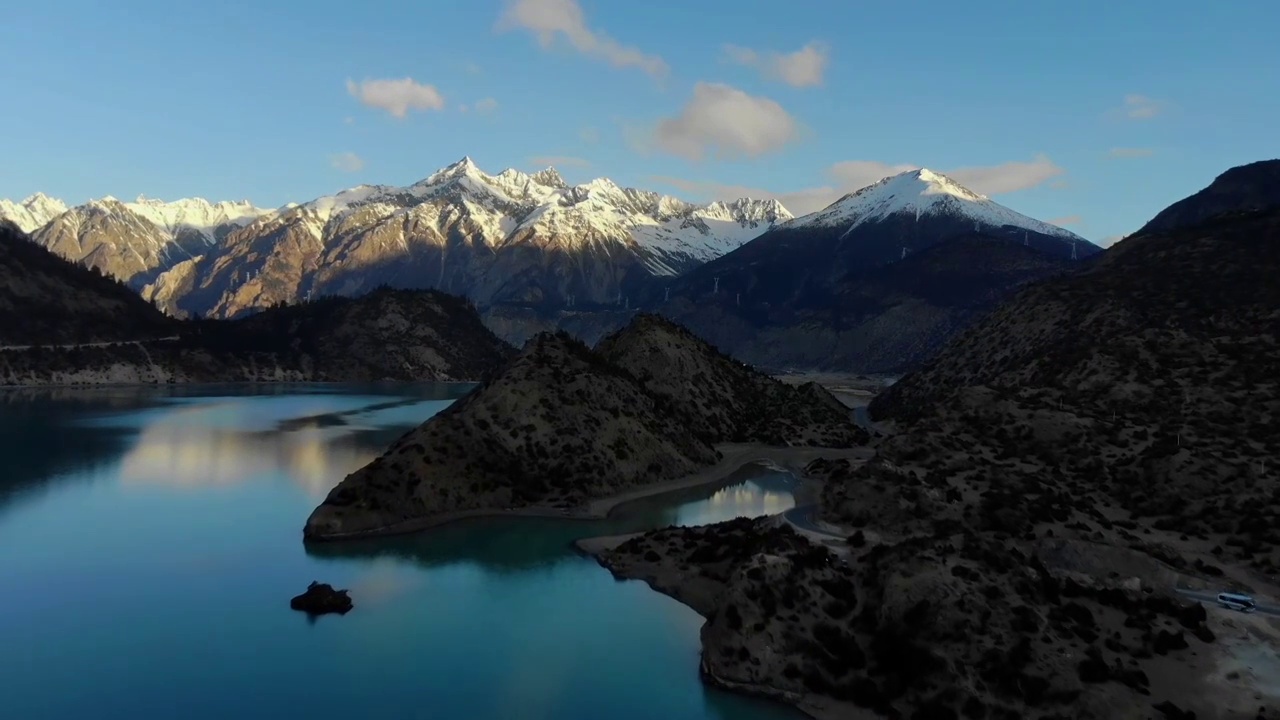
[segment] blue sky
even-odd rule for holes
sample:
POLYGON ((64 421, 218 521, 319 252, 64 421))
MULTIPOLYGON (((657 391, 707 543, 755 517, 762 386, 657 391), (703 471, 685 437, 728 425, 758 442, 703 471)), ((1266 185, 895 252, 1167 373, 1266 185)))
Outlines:
POLYGON ((105 195, 245 199, 267 207, 308 199, 361 183, 408 184, 467 154, 490 173, 510 166, 531 171, 552 158, 570 182, 600 176, 697 200, 766 193, 806 212, 902 166, 928 166, 1029 215, 1060 223, 1097 242, 1132 231, 1172 201, 1201 188, 1227 167, 1278 155, 1280 53, 1273 46, 1280 5, 1270 0, 1205 2, 841 0, 651 0, 429 0, 355 3, 320 0, 187 2, 46 0, 7 7, 0 29, 0 66, 7 68, 0 196, 18 199, 39 190, 74 203, 105 195))

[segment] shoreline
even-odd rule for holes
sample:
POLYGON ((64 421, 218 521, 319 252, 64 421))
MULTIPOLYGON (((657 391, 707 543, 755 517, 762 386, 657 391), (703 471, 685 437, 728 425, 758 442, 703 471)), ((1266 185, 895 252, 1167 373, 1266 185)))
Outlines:
POLYGON ((371 530, 309 537, 304 534, 304 543, 323 543, 373 539, 420 532, 463 521, 487 518, 533 518, 587 521, 607 520, 622 507, 628 504, 668 494, 720 484, 726 486, 773 471, 787 473, 796 478, 798 492, 806 483, 802 468, 809 462, 820 457, 869 459, 875 452, 873 447, 837 448, 773 446, 751 444, 723 444, 715 446, 722 456, 719 462, 692 475, 631 489, 621 493, 587 500, 584 505, 572 510, 542 506, 530 506, 506 509, 482 508, 444 513, 403 522, 371 530), (754 465, 756 469, 742 472, 754 465))
MULTIPOLYGON (((706 647, 700 629, 698 676, 705 685, 761 701, 787 706, 814 720, 870 720, 879 716, 856 706, 814 694, 783 691, 766 685, 756 685, 725 680, 710 672, 705 661, 706 647)), ((616 582, 642 582, 651 590, 669 598, 692 610, 703 618, 704 630, 710 613, 715 609, 711 597, 689 586, 689 577, 682 582, 664 582, 659 575, 622 575, 616 570, 603 562, 601 556, 629 540, 646 533, 638 532, 627 534, 581 538, 573 541, 573 547, 581 554, 591 558, 614 577, 616 582), (701 601, 707 607, 698 607, 701 601)), ((781 518, 779 514, 765 517, 781 518)))
POLYGON ((241 379, 233 380, 129 382, 40 383, 36 384, 22 384, 0 383, 0 392, 18 390, 48 390, 52 389, 81 390, 134 388, 145 389, 164 387, 169 388, 197 388, 213 386, 253 386, 270 385, 277 386, 322 385, 330 386, 349 385, 408 386, 427 384, 481 384, 484 380, 393 380, 389 379, 369 380, 289 380, 267 379, 241 379))

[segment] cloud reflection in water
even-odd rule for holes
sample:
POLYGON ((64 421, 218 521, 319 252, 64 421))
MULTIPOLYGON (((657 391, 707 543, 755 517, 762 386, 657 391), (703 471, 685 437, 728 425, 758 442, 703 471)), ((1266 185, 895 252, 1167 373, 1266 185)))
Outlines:
POLYGON ((322 422, 292 423, 288 430, 238 430, 225 423, 225 414, 234 410, 221 405, 216 423, 200 422, 201 409, 162 414, 141 430, 134 445, 121 460, 120 477, 123 484, 160 484, 183 487, 233 485, 264 476, 285 476, 315 497, 322 497, 346 475, 371 461, 385 448, 384 433, 372 428, 322 422))

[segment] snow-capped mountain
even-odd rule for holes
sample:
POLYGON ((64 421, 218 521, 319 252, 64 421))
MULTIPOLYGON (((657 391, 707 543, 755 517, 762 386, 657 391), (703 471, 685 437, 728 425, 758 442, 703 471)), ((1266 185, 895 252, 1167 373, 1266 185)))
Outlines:
POLYGON ((13 223, 24 233, 29 233, 40 227, 67 210, 66 204, 60 200, 48 197, 42 193, 36 193, 17 203, 6 199, 0 199, 0 220, 7 220, 13 223))
POLYGON ((655 307, 736 356, 765 366, 850 367, 881 372, 918 363, 951 335, 1024 284, 1061 271, 1101 250, 1074 233, 1016 212, 937 173, 922 169, 892 176, 843 197, 822 210, 781 224, 729 253, 689 271, 643 299, 647 307, 655 307))
POLYGON ((946 176, 927 169, 918 169, 885 178, 876 183, 844 196, 823 210, 792 220, 782 226, 789 229, 835 228, 848 235, 863 225, 887 220, 896 216, 906 216, 917 220, 924 216, 949 217, 972 223, 975 233, 1004 228, 1024 230, 1069 241, 1084 242, 1083 238, 1067 230, 1035 219, 1014 211, 962 186, 946 176))
POLYGON ((363 185, 259 217, 197 257, 177 264, 144 289, 144 295, 174 311, 229 316, 257 307, 326 294, 357 295, 381 284, 403 287, 436 288, 467 296, 481 304, 511 303, 566 307, 593 304, 628 304, 631 292, 656 276, 676 275, 725 253, 793 216, 775 201, 742 200, 698 205, 649 191, 625 188, 603 178, 571 187, 553 167, 531 174, 509 169, 490 175, 466 157, 409 186, 363 185))
POLYGON ((133 202, 124 202, 109 196, 70 208, 62 201, 38 193, 18 204, 0 199, 0 218, 7 218, 31 234, 33 241, 71 260, 98 268, 138 287, 178 261, 201 253, 231 232, 270 212, 245 201, 212 203, 199 197, 168 202, 141 197, 133 202))

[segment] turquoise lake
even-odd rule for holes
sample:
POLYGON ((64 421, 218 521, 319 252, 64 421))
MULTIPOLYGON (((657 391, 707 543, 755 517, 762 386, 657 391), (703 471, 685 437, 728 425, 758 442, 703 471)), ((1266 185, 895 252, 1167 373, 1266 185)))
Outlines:
POLYGON ((17 719, 256 718, 644 720, 795 720, 803 716, 787 708, 706 688, 698 678, 700 616, 639 582, 621 582, 570 546, 574 538, 777 513, 793 507, 789 476, 764 476, 718 490, 707 489, 629 504, 614 518, 597 522, 526 519, 481 520, 384 540, 303 547, 301 532, 305 518, 333 485, 470 388, 460 385, 386 386, 283 385, 251 387, 0 390, 0 582, 0 717, 17 719), (314 579, 350 589, 356 607, 350 614, 310 619, 287 604, 314 579))

